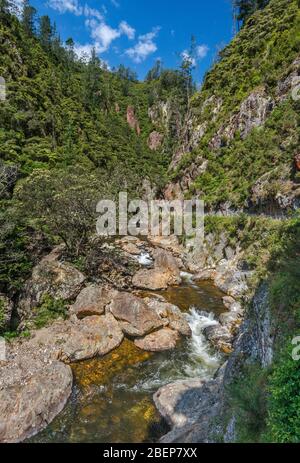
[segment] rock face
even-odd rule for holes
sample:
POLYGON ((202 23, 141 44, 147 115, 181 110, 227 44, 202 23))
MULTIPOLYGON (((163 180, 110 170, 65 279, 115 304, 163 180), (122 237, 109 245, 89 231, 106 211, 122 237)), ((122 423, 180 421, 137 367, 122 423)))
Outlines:
POLYGON ((135 130, 138 135, 140 135, 141 131, 140 128, 139 123, 135 115, 135 110, 133 106, 128 106, 127 111, 127 121, 130 127, 135 130))
POLYGON ((227 124, 221 127, 211 141, 210 146, 213 149, 219 149, 225 143, 233 139, 236 132, 240 131, 242 138, 246 138, 253 128, 263 125, 267 118, 274 108, 275 103, 270 97, 265 94, 264 88, 259 88, 251 93, 246 100, 243 101, 241 105, 238 113, 232 116, 227 124))
POLYGON ((129 293, 119 293, 114 299, 109 309, 114 316, 119 322, 122 329, 128 336, 143 336, 163 326, 163 322, 158 315, 145 304, 143 300, 129 293))
POLYGON ((76 300, 75 304, 71 306, 71 310, 76 314, 79 319, 94 315, 101 315, 105 312, 105 308, 112 300, 116 296, 117 292, 113 290, 110 290, 100 286, 94 285, 85 288, 81 291, 76 300))
POLYGON ((0 295, 0 334, 3 332, 8 331, 10 327, 11 320, 13 308, 13 304, 5 295, 1 294, 0 295))
POLYGON ((71 393, 72 385, 72 372, 70 367, 56 360, 48 364, 34 358, 26 356, 18 359, 19 360, 0 368, 0 442, 18 442, 35 434, 45 428, 64 407, 71 393))
POLYGON ((149 135, 148 142, 148 148, 149 146, 150 150, 155 151, 159 149, 161 147, 163 139, 163 135, 160 133, 156 131, 154 131, 149 135))
POLYGON ((219 397, 222 381, 222 376, 220 373, 215 380, 204 382, 198 379, 176 382, 163 387, 155 393, 153 399, 158 410, 172 428, 172 430, 159 441, 163 443, 201 443, 212 442, 210 435, 211 424, 218 415, 219 409, 219 404, 215 399, 219 397))
POLYGON ((179 340, 179 336, 177 331, 172 330, 168 328, 163 328, 144 337, 140 339, 136 339, 134 342, 137 347, 146 351, 154 352, 158 352, 170 350, 176 348, 177 341, 179 340))
POLYGON ((63 263, 56 260, 51 253, 51 255, 43 259, 33 270, 31 278, 25 285, 25 288, 17 309, 21 320, 29 317, 32 309, 40 304, 44 295, 46 294, 58 299, 62 299, 68 301, 73 299, 78 295, 85 280, 85 276, 70 264, 65 262, 63 263))

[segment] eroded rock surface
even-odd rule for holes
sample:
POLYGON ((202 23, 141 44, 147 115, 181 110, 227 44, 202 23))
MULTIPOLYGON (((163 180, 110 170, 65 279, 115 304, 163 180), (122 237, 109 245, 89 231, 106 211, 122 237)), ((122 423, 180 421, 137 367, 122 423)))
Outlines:
POLYGON ((47 362, 28 355, 20 357, 0 368, 0 442, 19 442, 37 433, 47 426, 64 407, 71 393, 72 387, 72 372, 69 366, 57 361, 47 362))
POLYGON ((169 328, 163 328, 148 335, 142 338, 134 340, 135 345, 141 349, 152 352, 160 352, 175 349, 177 342, 179 339, 179 335, 177 331, 172 330, 169 328))
POLYGON ((105 313, 105 308, 112 300, 117 294, 117 291, 105 288, 105 287, 95 285, 91 285, 83 289, 78 296, 73 306, 71 306, 71 310, 76 314, 79 319, 95 315, 101 315, 105 313))
POLYGON ((123 332, 130 336, 143 336, 163 326, 163 322, 159 316, 157 315, 155 311, 151 310, 143 300, 129 293, 119 293, 114 299, 109 308, 114 317, 118 320, 123 332))

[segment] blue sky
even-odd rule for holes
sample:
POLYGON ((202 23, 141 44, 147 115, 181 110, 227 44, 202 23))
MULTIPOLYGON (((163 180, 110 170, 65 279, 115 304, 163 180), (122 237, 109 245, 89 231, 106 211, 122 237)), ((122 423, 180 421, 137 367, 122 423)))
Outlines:
POLYGON ((72 36, 76 44, 76 49, 79 54, 90 51, 91 47, 95 46, 100 58, 108 63, 111 68, 121 63, 134 69, 138 74, 139 78, 144 78, 145 74, 153 65, 156 59, 160 58, 163 62, 165 67, 177 67, 180 61, 179 55, 189 48, 192 33, 196 37, 198 46, 197 67, 195 74, 196 81, 200 83, 204 73, 211 65, 219 49, 229 42, 233 34, 230 0, 31 0, 31 4, 37 8, 39 15, 48 14, 55 23, 63 41, 72 36))

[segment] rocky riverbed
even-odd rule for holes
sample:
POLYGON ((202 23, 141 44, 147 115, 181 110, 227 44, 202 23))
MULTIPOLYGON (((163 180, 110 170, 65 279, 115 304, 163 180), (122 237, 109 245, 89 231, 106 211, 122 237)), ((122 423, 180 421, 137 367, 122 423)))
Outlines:
MULTIPOLYGON (((151 398, 158 388, 177 380, 209 381, 221 362, 221 355, 230 353, 234 337, 242 318, 242 305, 231 296, 238 293, 241 277, 234 274, 232 262, 222 262, 216 270, 202 268, 201 272, 195 272, 195 264, 189 260, 175 239, 153 238, 143 242, 136 238, 127 237, 115 244, 128 261, 134 261, 139 267, 133 276, 131 286, 125 291, 108 284, 88 281, 85 275, 61 258, 61 250, 57 249, 43 259, 33 271, 18 304, 21 330, 25 323, 30 326, 32 311, 47 293, 70 302, 67 320, 59 320, 39 330, 32 330, 29 339, 14 341, 8 345, 6 361, 0 365, 0 440, 6 442, 21 441, 47 429, 36 438, 40 441, 127 441, 134 442, 154 439, 163 432, 151 398), (219 287, 232 295, 226 296, 215 289, 212 283, 206 283, 209 278, 220 282, 219 287), (110 422, 111 435, 105 434, 109 415, 117 427, 110 422), (127 412, 133 433, 128 434, 127 412), (86 383, 93 384, 92 390, 87 393, 86 383), (70 414, 77 417, 70 426, 70 414), (48 425, 58 416, 53 425, 48 425)), ((170 426, 177 425, 177 421, 170 420, 157 397, 163 397, 162 390, 154 398, 158 409, 170 426)), ((172 393, 169 401, 170 405, 176 394, 172 393)))

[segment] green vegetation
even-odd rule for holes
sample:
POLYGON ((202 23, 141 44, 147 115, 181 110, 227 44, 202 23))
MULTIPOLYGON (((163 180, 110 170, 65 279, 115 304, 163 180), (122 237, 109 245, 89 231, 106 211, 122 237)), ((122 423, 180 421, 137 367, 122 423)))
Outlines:
POLYGON ((61 299, 55 299, 48 295, 44 295, 40 305, 35 310, 35 314, 34 321, 36 328, 41 328, 45 326, 55 319, 62 318, 64 319, 67 318, 67 309, 65 301, 61 299))
POLYGON ((239 111, 242 102, 254 91, 260 92, 264 91, 267 96, 274 100, 279 80, 284 79, 290 74, 293 61, 300 55, 300 15, 299 2, 295 0, 271 0, 268 6, 252 15, 240 32, 220 54, 220 61, 207 73, 202 89, 192 97, 191 106, 197 125, 205 127, 205 134, 194 151, 185 155, 173 174, 173 180, 180 179, 183 169, 200 157, 208 160, 207 171, 196 178, 186 195, 193 196, 196 192, 205 200, 207 208, 217 208, 221 203, 229 202, 233 208, 242 208, 249 205, 253 186, 265 174, 270 173, 271 180, 263 199, 263 204, 281 192, 282 181, 296 180, 293 168, 294 157, 299 145, 299 103, 289 99, 281 104, 272 112, 263 126, 253 129, 245 139, 238 130, 233 140, 223 135, 220 148, 212 149, 210 144, 219 129, 224 129, 229 126, 231 117, 239 111))
POLYGON ((167 169, 179 135, 178 129, 188 108, 188 98, 194 91, 191 75, 191 63, 184 62, 181 69, 175 71, 154 67, 145 82, 138 82, 133 71, 122 66, 109 72, 93 51, 90 57, 80 61, 75 55, 73 39, 69 39, 63 45, 47 15, 37 19, 37 12, 25 1, 21 21, 9 13, 10 1, 0 0, 0 75, 6 79, 7 100, 0 104, 0 290, 13 294, 20 289, 32 266, 50 246, 59 241, 64 241, 72 258, 79 258, 89 238, 95 231, 95 204, 99 199, 113 197, 121 190, 127 191, 130 196, 136 195, 145 177, 160 190, 167 181, 167 169), (164 136, 162 147, 154 152, 148 148, 148 136, 154 130, 159 130, 164 136), (134 113, 140 132, 130 127, 127 121, 127 111, 129 107, 134 108, 134 113), (162 103, 168 103, 169 119, 161 123, 159 108, 162 103), (147 112, 152 105, 158 113, 158 119, 154 126, 147 112))
MULTIPOLYGON (((272 329, 275 334, 274 359, 272 366, 266 370, 252 363, 244 365, 239 378, 230 386, 228 391, 230 412, 234 414, 237 421, 238 441, 247 442, 299 442, 300 438, 299 417, 299 406, 300 374, 299 361, 292 360, 292 338, 299 336, 300 328, 300 290, 299 286, 300 270, 300 220, 296 218, 287 222, 274 224, 269 218, 269 232, 265 221, 263 234, 261 226, 256 227, 256 233, 261 233, 261 240, 255 233, 253 237, 256 249, 249 249, 249 254, 256 252, 261 261, 258 267, 258 276, 263 277, 268 282, 269 290, 269 300, 272 316, 272 329), (263 252, 264 248, 266 252, 264 259, 263 252)), ((251 320, 251 309, 247 317, 251 320)))

